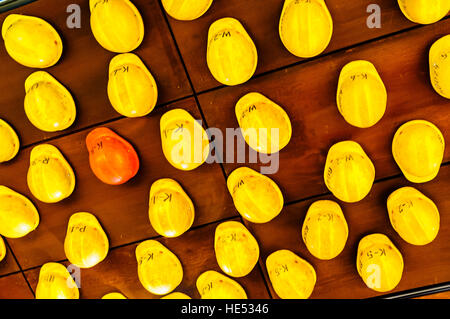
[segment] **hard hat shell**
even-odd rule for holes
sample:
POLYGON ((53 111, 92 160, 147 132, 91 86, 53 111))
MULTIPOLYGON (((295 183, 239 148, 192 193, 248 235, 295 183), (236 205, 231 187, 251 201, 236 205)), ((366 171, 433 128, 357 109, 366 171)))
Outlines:
POLYGON ((102 299, 127 299, 122 293, 116 292, 111 292, 113 293, 109 293, 103 296, 102 299))
POLYGON ((316 281, 316 273, 313 267, 308 262, 289 250, 278 250, 269 255, 266 260, 266 268, 273 288, 279 297, 283 299, 308 299, 313 291, 316 281))
POLYGON ((241 167, 236 169, 228 176, 227 185, 229 191, 233 199, 234 205, 242 217, 253 223, 267 223, 278 215, 282 210, 284 203, 283 195, 277 184, 270 178, 259 173, 254 170, 247 167, 241 167))
POLYGON ((165 10, 169 15, 175 19, 185 21, 189 21, 194 20, 202 16, 209 8, 214 0, 162 0, 162 4, 165 10))
POLYGON ((40 130, 48 132, 53 132, 65 130, 72 125, 76 117, 76 108, 74 100, 72 96, 68 90, 52 76, 48 73, 44 71, 38 71, 31 74, 25 81, 25 90, 26 94, 24 102, 25 113, 32 124, 40 130))
POLYGON ((0 235, 0 262, 5 258, 6 254, 6 247, 3 239, 0 235))
POLYGON ((436 177, 439 171, 443 159, 445 146, 444 138, 440 130, 433 124, 427 121, 421 120, 413 120, 402 125, 397 131, 394 136, 392 144, 392 150, 393 156, 397 164, 407 179, 414 183, 422 183, 430 181, 436 177))
POLYGON ((390 221, 393 227, 402 238, 409 243, 415 245, 425 245, 433 241, 436 237, 439 231, 440 223, 440 217, 438 209, 433 201, 418 190, 412 187, 403 187, 393 192, 388 198, 387 203, 387 207, 390 221))
POLYGON ((136 249, 136 256, 138 264, 138 273, 139 279, 144 288, 153 294, 158 295, 164 295, 169 293, 179 286, 183 278, 183 268, 177 256, 159 242, 154 240, 148 240, 139 244, 136 249))
POLYGON ((275 153, 281 150, 289 143, 292 133, 291 122, 286 112, 278 105, 260 93, 254 92, 250 92, 242 97, 237 103, 235 109, 236 116, 240 127, 246 142, 253 149, 258 152, 268 154, 275 153), (278 134, 272 135, 272 129, 278 129, 278 134))
POLYGON ((79 299, 79 291, 77 285, 64 265, 58 263, 50 262, 43 265, 40 270, 39 279, 36 289, 36 299, 79 299))
POLYGON ((339 204, 333 201, 327 200, 320 200, 311 204, 305 218, 302 229, 302 237, 305 244, 310 253, 317 258, 324 260, 329 260, 334 258, 340 254, 344 248, 348 237, 348 226, 345 217, 339 204))
POLYGON ((335 144, 329 149, 324 170, 324 178, 327 188, 332 192, 334 196, 343 201, 351 203, 360 201, 368 194, 373 184, 375 176, 375 169, 373 164, 370 159, 359 144, 353 141, 344 141, 335 144))
POLYGON ((64 249, 66 256, 71 263, 81 268, 89 268, 93 267, 105 259, 109 250, 109 243, 108 238, 99 222, 95 216, 89 213, 82 212, 80 213, 76 213, 71 216, 68 223, 66 236, 64 243, 64 249))
POLYGON ((39 215, 37 209, 29 199, 22 195, 5 186, 0 185, 0 235, 9 238, 20 238, 25 236, 38 227, 39 221, 39 215))
POLYGON ((398 0, 399 7, 407 19, 413 22, 420 24, 429 24, 434 23, 440 20, 445 17, 448 13, 450 9, 450 2, 447 0, 432 0, 434 1, 426 0, 398 0))
POLYGON ((179 184, 175 180, 167 178, 157 180, 153 183, 150 189, 149 204, 149 217, 151 224, 157 233, 165 237, 176 237, 181 235, 187 231, 192 226, 195 215, 195 210, 192 201, 179 184))
POLYGON ((227 221, 218 225, 215 232, 215 239, 214 246, 216 259, 223 272, 232 277, 243 277, 249 274, 253 269, 257 263, 259 258, 259 248, 258 243, 254 237, 242 223, 235 221, 227 221))
POLYGON ((341 71, 338 84, 337 95, 337 103, 338 109, 341 114, 348 123, 356 127, 365 128, 375 125, 383 116, 386 110, 387 98, 387 92, 384 84, 375 67, 370 61, 358 60, 346 64, 341 71))
POLYGON ((4 120, 0 119, 0 145, 2 146, 0 149, 0 163, 6 162, 12 160, 17 154, 19 150, 20 146, 19 138, 13 128, 4 120))
POLYGON ((316 56, 323 52, 327 47, 331 39, 333 31, 333 23, 332 18, 324 0, 311 0, 307 1, 289 0, 285 0, 279 23, 279 34, 282 42, 288 51, 297 57, 308 58, 316 56))
POLYGON ((2 34, 7 52, 15 61, 27 67, 36 68, 46 68, 55 65, 59 60, 62 54, 63 46, 61 38, 57 31, 46 21, 38 17, 15 14, 10 14, 5 19, 2 26, 2 34))
POLYGON ((211 270, 203 272, 198 278, 197 277, 196 286, 202 299, 247 299, 247 295, 243 287, 236 281, 218 272, 211 270))
POLYGON ((89 160, 91 169, 98 179, 107 184, 114 185, 119 185, 125 183, 137 174, 139 167, 139 157, 131 144, 111 130, 105 127, 101 127, 95 129, 89 133, 86 139, 86 143, 89 154, 89 160))
POLYGON ((160 120, 160 128, 163 152, 166 158, 171 165, 178 169, 187 171, 195 169, 204 163, 209 155, 210 150, 208 137, 203 127, 186 111, 182 109, 172 109, 164 114, 160 120))
POLYGON ((367 287, 379 292, 386 292, 392 290, 397 286, 401 279, 404 265, 402 256, 400 252, 386 235, 382 234, 372 234, 366 236, 359 242, 357 254, 357 270, 367 287))
POLYGON ((161 298, 162 299, 192 299, 192 298, 185 294, 180 292, 173 292, 161 298))
POLYGON ((27 175, 27 180, 28 186, 32 194, 39 200, 46 203, 56 203, 70 196, 74 190, 75 186, 75 175, 70 165, 59 150, 55 146, 48 144, 42 144, 33 148, 30 155, 30 164, 27 175))
POLYGON ((214 78, 219 82, 225 85, 232 86, 247 82, 253 75, 256 69, 258 60, 258 56, 256 47, 252 39, 239 21, 233 18, 222 18, 212 23, 208 32, 207 59, 207 64, 210 71, 214 78))
POLYGON ((158 92, 157 85, 154 78, 142 61, 137 55, 130 53, 116 55, 111 61, 109 68, 108 95, 110 101, 115 110, 119 113, 127 117, 140 117, 149 114, 154 108, 156 104, 158 96, 158 92))
POLYGON ((117 53, 125 53, 135 50, 141 43, 144 37, 144 24, 140 13, 133 3, 128 0, 89 0, 91 14, 90 21, 91 29, 94 36, 98 43, 104 48, 109 51, 117 53))
POLYGON ((430 77, 432 85, 436 92, 445 98, 450 99, 450 34, 439 39, 431 46, 429 54, 429 59, 430 77))

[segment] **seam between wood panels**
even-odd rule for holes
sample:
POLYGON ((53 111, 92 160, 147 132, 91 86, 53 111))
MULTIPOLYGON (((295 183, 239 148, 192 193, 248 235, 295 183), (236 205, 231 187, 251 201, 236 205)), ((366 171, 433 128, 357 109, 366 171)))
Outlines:
MULTIPOLYGON (((203 121, 205 125, 206 128, 210 128, 209 127, 207 123, 206 118, 200 105, 198 98, 197 93, 193 84, 192 80, 188 71, 179 47, 172 29, 165 11, 160 0, 158 2, 168 28, 178 54, 184 70, 190 86, 193 93, 193 96, 195 100, 203 121)), ((225 179, 226 181, 226 175, 223 163, 219 163, 220 166, 225 179)), ((214 145, 214 142, 210 143, 214 145)))
POLYGON ((14 271, 9 273, 7 273, 0 275, 0 278, 8 277, 14 275, 21 273, 21 271, 19 270, 14 271))
MULTIPOLYGON (((153 235, 155 236, 146 237, 141 239, 126 243, 111 247, 110 251, 137 244, 144 241, 155 239, 153 240, 165 238, 163 236, 159 235, 153 235)), ((240 216, 234 215, 236 216, 231 216, 227 217, 214 221, 192 227, 187 231, 189 232, 194 231, 201 228, 209 226, 213 224, 219 223, 238 218, 240 216)), ((27 272, 38 268, 42 266, 42 264, 34 266, 30 267, 29 267, 23 270, 23 272, 27 272)), ((63 259, 61 260, 55 261, 53 262, 60 263, 68 262, 68 259, 63 259)), ((18 273, 20 271, 18 271, 14 273, 18 273)), ((9 273, 8 275, 4 275, 6 276, 10 275, 9 273)), ((1 275, 0 278, 2 277, 1 275)))
MULTIPOLYGON (((423 25, 414 25, 414 26, 378 37, 364 41, 358 43, 350 46, 344 47, 310 59, 306 59, 284 66, 270 70, 266 72, 263 72, 252 77, 252 79, 260 77, 292 67, 317 60, 321 58, 333 55, 366 44, 379 41, 383 39, 424 27, 423 25)), ((181 52, 165 11, 160 1, 158 1, 176 48, 193 93, 196 103, 206 127, 209 128, 205 116, 198 98, 199 95, 224 88, 227 86, 222 85, 206 90, 198 92, 194 86, 185 63, 181 52)), ((260 255, 257 265, 268 295, 273 299, 272 295, 262 269, 263 262, 260 255)), ((332 194, 329 192, 321 194, 315 195, 287 203, 283 206, 286 206, 310 199, 332 194)), ((378 179, 373 184, 401 177, 402 173, 378 179)), ((227 175, 223 163, 219 163, 221 167, 226 183, 227 175)), ((220 220, 197 227, 200 228, 209 225, 209 224, 220 223, 220 220)), ((241 223, 245 224, 241 215, 238 215, 241 223)), ((449 18, 450 16, 448 16, 441 20, 441 21, 449 18)), ((225 220, 236 218, 234 217, 230 218, 226 218, 225 220)), ((443 167, 449 162, 442 164, 443 167)))
MULTIPOLYGON (((168 19, 160 1, 158 1, 165 20, 170 32, 173 41, 185 72, 193 94, 189 95, 158 105, 157 107, 161 107, 169 105, 188 98, 194 97, 201 115, 206 127, 209 128, 204 114, 198 99, 199 95, 223 88, 226 86, 220 86, 205 90, 197 93, 189 74, 168 19)), ((321 58, 341 52, 355 47, 374 42, 393 36, 411 31, 423 27, 422 25, 416 25, 411 27, 368 40, 346 47, 329 52, 311 59, 306 59, 255 75, 252 79, 260 77, 292 67, 317 60, 321 58)), ((23 149, 48 141, 54 140, 86 130, 96 126, 114 122, 124 118, 122 115, 105 121, 96 123, 79 129, 33 143, 27 144, 20 148, 23 149)), ((23 270, 11 247, 6 241, 7 244, 20 270, 15 272, 0 276, 0 278, 19 273, 20 272, 23 276, 31 292, 35 296, 34 291, 27 279, 24 272, 32 270, 41 267, 42 265, 36 266, 23 270)), ((241 215, 233 216, 193 227, 190 231, 210 225, 239 217, 242 223, 243 221, 241 215)), ((314 198, 332 194, 328 192, 322 194, 314 195, 306 198, 292 201, 284 205, 287 206, 314 198)), ((262 261, 260 256, 258 264, 258 267, 267 291, 270 297, 273 298, 264 275, 261 265, 262 261)), ((146 239, 140 240, 112 247, 111 250, 117 249, 138 243, 146 239)), ((400 177, 403 174, 398 174, 383 178, 373 182, 376 183, 400 177)), ((226 183, 227 176, 223 164, 219 163, 226 183)), ((415 291, 421 291, 423 287, 412 289, 415 291)), ((161 238, 161 236, 154 236, 147 239, 161 238)), ((447 166, 450 162, 446 162, 442 166, 447 166)), ((441 20, 441 21, 450 18, 448 16, 441 20)), ((439 287, 445 285, 443 282, 439 287)), ((59 262, 68 261, 66 259, 59 262)))
MULTIPOLYGON (((199 101, 196 90, 194 86, 191 78, 178 45, 172 29, 165 11, 162 5, 161 1, 158 1, 171 35, 173 40, 180 59, 186 74, 188 80, 192 90, 194 94, 194 98, 201 115, 206 127, 209 128, 204 114, 199 101)), ((258 261, 258 270, 264 284, 267 292, 270 298, 272 298, 269 288, 259 263, 258 261)), ((226 185, 227 181, 227 175, 224 168, 223 161, 220 161, 219 165, 220 165, 226 185)), ((233 219, 239 217, 240 220, 244 225, 242 217, 239 213, 239 216, 234 216, 233 219)), ((210 224, 223 222, 219 220, 214 222, 210 224)), ((214 146, 214 141, 210 143, 214 146)), ((206 226, 205 224, 200 227, 206 226)), ((230 217, 226 220, 231 219, 230 217)))
MULTIPOLYGON (((297 199, 287 202, 284 203, 284 207, 285 207, 297 204, 301 202, 302 202, 326 196, 332 195, 333 194, 329 191, 309 196, 303 198, 297 199)), ((388 176, 375 180, 373 184, 381 183, 387 181, 395 179, 400 178, 405 175, 402 174, 404 173, 399 173, 397 174, 388 176)), ((441 164, 441 169, 444 167, 448 166, 450 164, 450 160, 441 164)))
MULTIPOLYGON (((40 140, 32 143, 21 145, 20 149, 21 151, 28 148, 44 143, 55 140, 65 137, 88 130, 95 127, 118 121, 124 119, 128 118, 124 116, 118 116, 107 120, 98 122, 70 131, 64 132, 64 133, 40 140)), ((193 97, 193 94, 191 94, 186 96, 179 98, 160 104, 155 107, 155 110, 181 101, 186 100, 193 97)), ((151 116, 151 114, 147 116, 151 116)))
MULTIPOLYGON (((386 34, 363 41, 341 48, 327 52, 311 58, 302 59, 302 60, 272 69, 253 75, 249 81, 258 78, 303 64, 306 64, 311 62, 315 62, 323 58, 337 54, 368 44, 373 43, 392 37, 418 29, 423 28, 430 25, 417 24, 410 27, 400 30, 386 34)), ((228 87, 225 85, 219 85, 214 87, 197 92, 198 95, 200 95, 208 93, 228 87)), ((436 23, 441 23, 446 20, 450 20, 450 14, 445 17, 437 22, 436 23)))
POLYGON ((19 268, 19 272, 15 272, 17 273, 21 273, 25 281, 33 296, 34 298, 35 296, 35 295, 34 291, 31 286, 18 260, 14 253, 12 248, 9 244, 9 243, 5 238, 5 243, 9 249, 9 253, 10 252, 19 268))

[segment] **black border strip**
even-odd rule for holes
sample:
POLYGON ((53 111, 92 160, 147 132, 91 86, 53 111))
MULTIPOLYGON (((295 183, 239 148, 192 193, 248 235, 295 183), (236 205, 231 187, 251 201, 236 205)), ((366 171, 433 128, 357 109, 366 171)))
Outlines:
POLYGON ((428 286, 422 287, 391 294, 386 295, 374 298, 369 298, 372 299, 407 299, 425 296, 450 291, 450 281, 444 283, 428 286))
POLYGON ((0 4, 0 13, 3 12, 5 12, 16 8, 27 4, 33 2, 37 0, 9 0, 11 1, 6 1, 6 3, 2 4, 0 4))

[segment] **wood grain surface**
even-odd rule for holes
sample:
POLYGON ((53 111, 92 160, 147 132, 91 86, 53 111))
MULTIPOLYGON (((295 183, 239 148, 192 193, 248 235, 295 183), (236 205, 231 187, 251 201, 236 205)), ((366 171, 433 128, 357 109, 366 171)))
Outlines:
POLYGON ((72 166, 76 175, 76 187, 74 192, 67 200, 54 204, 44 204, 34 198, 28 188, 26 180, 31 147, 24 149, 12 163, 0 166, 0 184, 5 185, 29 197, 38 208, 41 219, 39 227, 25 238, 9 240, 21 266, 25 269, 36 266, 48 261, 65 259, 63 246, 68 220, 73 213, 87 211, 97 216, 109 237, 112 247, 137 241, 157 235, 149 222, 148 211, 149 192, 151 184, 159 178, 173 178, 179 182, 193 201, 196 211, 194 226, 196 226, 234 216, 238 214, 228 193, 222 171, 218 164, 205 164, 193 171, 180 171, 171 166, 165 158, 162 152, 159 121, 161 116, 170 109, 182 108, 188 111, 197 119, 201 117, 194 99, 190 98, 158 109, 150 116, 137 119, 122 119, 106 125, 131 143, 135 148, 140 158, 141 165, 138 174, 126 184, 118 186, 107 185, 98 180, 90 169, 88 154, 85 144, 85 139, 90 130, 86 130, 51 141, 51 144, 58 147, 72 166))
MULTIPOLYGON (((115 118, 122 117, 112 107, 107 96, 107 87, 109 62, 116 55, 104 49, 96 42, 90 27, 89 1, 75 0, 41 0, 13 10, 0 14, 0 24, 2 24, 7 15, 13 13, 38 16, 44 19, 54 26, 59 33, 63 41, 64 50, 60 61, 54 66, 44 70, 51 74, 67 88, 75 99, 77 110, 77 117, 75 122, 66 132, 48 133, 39 130, 31 124, 26 117, 23 104, 25 96, 24 82, 27 77, 36 70, 22 66, 13 60, 7 53, 4 44, 0 45, 0 58, 1 72, 3 76, 7 75, 7 79, 0 80, 0 117, 8 121, 18 132, 22 145, 26 145, 105 121, 115 118), (81 9, 81 29, 69 29, 65 23, 69 15, 66 11, 68 4, 78 4, 81 9)), ((145 27, 145 34, 143 42, 138 49, 134 51, 143 61, 154 76, 157 83, 159 96, 158 103, 166 103, 192 94, 187 78, 157 0, 135 0, 134 3, 141 13, 145 27)))
MULTIPOLYGON (((120 292, 129 298, 160 298, 161 296, 153 295, 144 288, 139 281, 137 271, 137 263, 135 255, 136 243, 111 250, 107 258, 94 268, 80 271, 80 282, 81 286, 80 293, 81 298, 97 299, 111 292, 120 292)), ((218 223, 214 223, 204 227, 192 230, 182 237, 173 239, 158 239, 161 243, 174 253, 180 260, 183 266, 183 281, 174 291, 182 292, 193 298, 200 298, 199 292, 196 287, 196 281, 199 275, 208 270, 221 271, 217 263, 214 252, 214 233, 218 223)), ((249 298, 264 299, 269 297, 258 265, 256 265, 252 272, 244 278, 236 279, 244 288, 249 298)), ((36 287, 40 269, 33 269, 25 273, 33 289, 36 287)))
MULTIPOLYGON (((250 275, 238 279, 250 298, 277 298, 266 272, 265 258, 276 249, 290 249, 310 262, 316 269, 318 280, 311 298, 365 298, 383 295, 368 289, 356 272, 356 251, 359 240, 365 235, 378 231, 388 235, 404 256, 405 266, 402 281, 391 294, 450 281, 450 183, 449 146, 445 151, 443 164, 437 177, 432 182, 412 185, 403 177, 391 154, 391 142, 396 129, 407 120, 425 119, 437 124, 449 144, 450 103, 434 91, 429 81, 428 52, 433 42, 450 32, 450 18, 425 26, 411 23, 404 17, 395 1, 380 0, 382 29, 370 29, 366 27, 367 7, 372 1, 326 0, 334 22, 333 39, 324 54, 307 61, 291 55, 283 46, 278 35, 278 26, 283 0, 215 0, 204 16, 192 22, 175 21, 165 13, 159 0, 132 0, 143 16, 145 27, 145 40, 136 51, 155 77, 159 90, 158 107, 146 117, 134 119, 124 118, 114 111, 107 98, 108 65, 114 54, 103 49, 95 40, 90 30, 88 0, 39 0, 0 15, 0 25, 10 12, 43 17, 56 28, 63 38, 64 52, 60 62, 47 70, 70 90, 77 104, 77 120, 67 131, 48 133, 38 131, 26 118, 23 105, 25 80, 34 70, 21 66, 9 57, 2 42, 0 46, 0 117, 17 129, 23 148, 14 160, 0 165, 0 183, 28 196, 39 210, 41 221, 37 229, 22 239, 8 239, 7 257, 0 263, 0 298, 33 298, 41 265, 50 261, 68 264, 63 248, 68 220, 73 213, 87 211, 98 218, 109 238, 111 249, 106 260, 94 267, 81 272, 81 297, 97 299, 110 292, 119 291, 129 298, 160 298, 146 291, 138 281, 135 248, 139 242, 151 238, 159 240, 178 256, 184 268, 184 280, 177 290, 199 299, 195 283, 198 276, 208 269, 220 270, 215 259, 213 244, 215 227, 224 220, 241 220, 226 187, 226 176, 235 168, 244 165, 257 169, 266 165, 261 160, 250 164, 246 145, 247 163, 204 164, 191 172, 178 171, 168 163, 162 152, 159 122, 164 112, 176 108, 185 109, 209 128, 238 128, 234 107, 239 98, 251 91, 260 92, 284 108, 292 121, 293 133, 291 141, 279 154, 279 171, 271 176, 282 189, 286 205, 279 216, 265 225, 245 223, 260 243, 261 259, 250 275), (376 182, 368 196, 358 203, 350 204, 339 202, 349 223, 349 237, 344 251, 332 261, 319 261, 307 251, 299 232, 309 204, 318 199, 334 199, 323 183, 323 171, 328 148, 336 142, 349 139, 359 142, 372 160, 376 169, 376 182), (229 16, 240 19, 258 47, 259 61, 255 77, 245 84, 234 87, 224 87, 214 80, 206 66, 206 44, 209 25, 217 19, 229 16), (355 128, 344 121, 336 106, 336 94, 339 72, 346 63, 358 59, 366 59, 374 63, 389 92, 386 113, 380 122, 368 129, 355 128), (390 225, 386 208, 386 199, 393 190, 406 185, 414 186, 437 203, 441 218, 440 232, 435 241, 423 247, 413 246, 403 241, 390 225), (90 168, 84 139, 92 129, 101 126, 110 128, 134 145, 142 164, 137 176, 122 186, 109 186, 96 179, 90 168), (77 183, 75 191, 68 199, 56 204, 43 204, 31 195, 26 180, 32 146, 45 142, 57 146, 74 169, 77 183), (151 183, 166 176, 179 182, 193 201, 196 213, 193 228, 178 238, 167 239, 157 236, 148 219, 148 200, 151 183), (81 29, 69 29, 66 25, 68 3, 81 6, 81 29)), ((435 296, 450 297, 445 293, 435 296)))
MULTIPOLYGON (((199 100, 208 125, 222 129, 239 127, 235 114, 235 105, 242 96, 249 92, 255 91, 265 95, 284 108, 292 122, 292 137, 290 142, 279 154, 279 171, 271 176, 281 188, 288 202, 327 192, 323 179, 323 171, 328 150, 334 143, 345 140, 354 140, 360 144, 373 162, 376 170, 376 180, 400 173, 391 153, 392 139, 397 129, 406 121, 417 119, 424 119, 432 122, 440 128, 446 141, 450 140, 448 128, 450 120, 449 101, 435 92, 430 84, 428 66, 428 50, 435 40, 450 32, 450 23, 446 20, 438 23, 339 53, 330 55, 319 60, 296 66, 254 79, 238 87, 224 88, 200 95, 199 100), (377 69, 387 89, 388 94, 387 109, 382 119, 373 127, 365 129, 356 128, 347 123, 338 111, 336 104, 337 84, 341 68, 351 60, 365 59, 371 61, 377 69)), ((230 163, 225 165, 227 174, 242 164, 230 163)), ((260 166, 268 166, 260 162, 246 165, 256 169, 260 166)), ((445 150, 444 162, 450 159, 450 147, 445 150)), ((242 138, 242 134, 238 134, 235 147, 242 138)), ((249 163, 248 147, 246 147, 247 163, 249 163)))
MULTIPOLYGON (((249 229, 255 236, 260 244, 261 252, 261 263, 267 280, 265 261, 268 255, 279 249, 289 249, 308 261, 315 268, 317 275, 317 282, 311 298, 364 298, 382 295, 366 287, 364 283, 357 273, 356 264, 357 245, 364 236, 374 233, 383 233, 389 237, 402 254, 404 261, 404 269, 402 278, 398 286, 391 293, 435 284, 450 281, 450 242, 448 238, 450 231, 450 199, 447 194, 450 186, 450 165, 445 165, 435 180, 424 184, 411 184, 403 177, 396 178, 376 183, 368 196, 360 202, 353 204, 349 204, 338 201, 332 196, 319 197, 285 207, 281 214, 269 223, 260 225, 256 224, 246 223, 249 229), (395 232, 390 223, 386 206, 386 201, 389 195, 397 189, 406 186, 414 186, 435 202, 440 212, 440 228, 437 238, 431 243, 424 246, 415 246, 407 243, 395 232), (349 235, 345 248, 338 257, 328 261, 322 261, 312 256, 307 249, 301 237, 301 228, 307 211, 312 202, 323 199, 333 200, 339 203, 349 226, 349 235)), ((277 296, 273 290, 272 295, 277 296)))
POLYGON ((0 276, 3 276, 12 273, 17 272, 20 270, 9 247, 6 242, 8 241, 4 238, 5 243, 6 247, 6 254, 4 258, 0 263, 0 276))
POLYGON ((33 299, 34 297, 28 286, 27 282, 24 277, 22 273, 18 273, 5 277, 0 277, 0 299, 33 299))

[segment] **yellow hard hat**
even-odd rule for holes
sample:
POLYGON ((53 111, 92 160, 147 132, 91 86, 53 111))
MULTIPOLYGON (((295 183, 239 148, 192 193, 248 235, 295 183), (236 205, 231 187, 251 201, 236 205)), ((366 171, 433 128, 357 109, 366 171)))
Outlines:
POLYGON ((444 155, 445 143, 443 135, 435 125, 427 121, 421 120, 413 120, 404 124, 398 129, 393 138, 392 147, 393 157, 403 173, 408 180, 415 183, 422 183, 427 182, 435 178, 440 168, 444 155))
POLYGON ((267 257, 266 262, 267 271, 273 288, 279 297, 283 299, 308 299, 313 291, 316 283, 316 273, 313 267, 308 262, 289 250, 277 250, 267 257))
POLYGON ((39 279, 36 289, 36 299, 79 299, 79 291, 77 285, 67 269, 64 265, 57 263, 51 262, 43 265, 40 270, 39 279))
POLYGON ((214 0, 162 0, 163 7, 168 14, 175 19, 179 20, 188 21, 194 20, 198 18, 204 14, 209 8, 214 0))
POLYGON ((141 117, 150 113, 154 108, 156 104, 158 96, 158 89, 154 78, 142 61, 137 55, 130 53, 126 53, 115 56, 111 61, 109 68, 108 95, 110 101, 115 110, 119 113, 127 117, 141 117))
POLYGON ((0 185, 0 235, 9 238, 20 238, 25 236, 38 227, 39 221, 39 215, 37 209, 29 199, 22 195, 4 186, 0 185))
POLYGON ((337 103, 338 109, 341 114, 348 123, 356 127, 365 128, 375 125, 383 116, 386 110, 387 98, 387 92, 383 82, 375 67, 371 62, 362 60, 353 61, 345 65, 341 71, 338 84, 337 95, 337 103))
POLYGON ((393 192, 388 198, 387 203, 387 207, 390 220, 393 227, 402 238, 409 243, 415 245, 425 245, 433 241, 436 237, 439 231, 440 223, 440 217, 438 209, 432 200, 413 187, 403 187, 393 192))
POLYGON ((375 169, 372 162, 359 144, 353 141, 344 141, 335 144, 329 149, 324 170, 324 178, 327 188, 332 192, 334 196, 343 201, 351 203, 361 201, 369 192, 373 184, 375 176, 375 169))
POLYGON ((19 150, 20 146, 19 138, 14 130, 8 123, 1 119, 0 120, 0 163, 6 162, 12 160, 17 154, 19 150))
POLYGON ((164 295, 173 291, 181 282, 183 278, 183 268, 177 256, 159 242, 154 240, 148 240, 139 244, 136 249, 136 256, 138 264, 138 273, 139 279, 144 288, 153 294, 158 295, 164 295))
POLYGON ((367 287, 379 292, 386 292, 392 290, 397 286, 401 279, 404 265, 402 256, 400 252, 386 235, 382 234, 372 234, 362 238, 358 245, 357 260, 357 270, 367 287))
MULTIPOLYGON (((432 85, 436 92, 445 98, 450 99, 450 34, 437 40, 432 46, 429 53, 429 60, 430 76, 432 85)), ((450 0, 449 3, 450 6, 450 0)))
POLYGON ((105 259, 108 253, 109 247, 109 242, 107 236, 96 217, 89 213, 83 212, 81 213, 76 213, 71 216, 68 223, 67 231, 64 243, 64 249, 66 256, 71 263, 81 268, 89 268, 93 267, 105 259))
POLYGON ((113 293, 109 293, 103 296, 102 299, 127 299, 122 293, 116 292, 111 292, 113 293))
POLYGON ((187 171, 195 169, 205 162, 209 154, 209 140, 205 130, 188 112, 182 109, 174 109, 165 113, 160 120, 160 128, 163 152, 166 158, 171 165, 178 169, 187 171))
POLYGON ((180 292, 174 292, 172 293, 167 295, 161 298, 162 299, 192 299, 192 298, 185 294, 180 292))
POLYGON ((232 277, 243 277, 249 274, 253 269, 257 263, 259 258, 259 248, 258 243, 254 237, 242 223, 235 221, 227 221, 218 225, 215 232, 215 240, 214 244, 215 254, 218 263, 223 272, 232 277))
POLYGON ((202 299, 247 299, 246 293, 242 286, 236 281, 218 272, 211 270, 202 273, 198 278, 196 282, 197 288, 202 299))
POLYGON ((279 24, 279 32, 281 40, 287 50, 296 56, 303 58, 307 58, 316 56, 323 52, 327 47, 331 39, 333 31, 333 23, 332 18, 324 0, 311 0, 307 1, 289 0, 285 0, 279 24))
POLYGON ((292 133, 291 121, 285 111, 278 105, 260 93, 255 92, 251 92, 242 97, 237 103, 235 109, 236 116, 243 135, 248 145, 253 149, 258 152, 269 154, 278 152, 282 149, 289 143, 292 133))
POLYGON ((253 75, 257 66, 258 56, 256 46, 241 23, 237 20, 233 18, 222 18, 212 23, 209 29, 208 35, 207 56, 207 64, 211 73, 217 81, 225 85, 232 86, 247 82, 253 75))
POLYGON ((76 108, 74 100, 71 94, 66 88, 47 72, 42 71, 38 71, 31 74, 25 81, 25 88, 26 94, 24 102, 25 111, 28 118, 33 125, 42 131, 51 132, 65 130, 73 124, 76 116, 76 108))
POLYGON ((448 13, 450 9, 450 2, 447 0, 398 0, 399 7, 407 19, 413 22, 421 24, 429 24, 434 23, 440 20, 445 17, 448 13))
POLYGON ((62 54, 63 48, 62 40, 58 33, 51 25, 41 18, 30 16, 14 14, 10 14, 5 19, 2 26, 2 34, 7 52, 15 61, 25 66, 33 68, 46 68, 52 66, 58 62, 62 54))
POLYGON ((28 186, 32 194, 41 201, 47 203, 56 203, 70 196, 75 188, 75 175, 70 165, 59 150, 55 146, 48 144, 42 144, 33 148, 30 155, 30 165, 28 170, 27 179, 28 186))
POLYGON ((153 183, 150 190, 149 205, 149 218, 152 225, 157 233, 165 237, 176 237, 181 235, 189 229, 193 223, 195 214, 194 205, 189 197, 182 188, 175 180, 167 178, 157 180, 153 183))
POLYGON ((91 14, 90 21, 92 33, 100 45, 107 50, 118 53, 124 53, 132 51, 140 45, 144 37, 144 24, 140 13, 131 1, 127 0, 89 0, 91 14))
POLYGON ((0 235, 0 262, 5 258, 6 254, 6 247, 3 239, 0 235))
POLYGON ((282 210, 284 203, 283 195, 277 184, 271 179, 247 167, 241 167, 236 169, 228 176, 227 185, 229 191, 233 199, 234 204, 238 212, 247 220, 254 223, 264 223, 268 222, 277 216, 282 210))
POLYGON ((333 201, 327 200, 320 200, 311 204, 305 218, 302 229, 302 237, 305 244, 310 253, 317 258, 324 260, 329 260, 334 258, 340 254, 344 248, 348 237, 348 226, 345 217, 339 204, 333 201))

